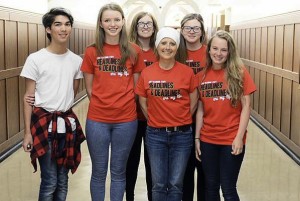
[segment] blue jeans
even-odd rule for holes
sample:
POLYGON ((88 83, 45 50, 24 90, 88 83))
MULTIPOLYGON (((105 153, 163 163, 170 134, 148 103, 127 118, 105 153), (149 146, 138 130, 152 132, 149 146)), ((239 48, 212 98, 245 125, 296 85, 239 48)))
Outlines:
MULTIPOLYGON (((48 151, 42 156, 38 158, 40 166, 41 172, 41 181, 39 195, 39 201, 65 201, 66 199, 68 188, 68 174, 69 170, 64 167, 58 167, 56 161, 51 159, 51 146, 52 136, 50 132, 48 138, 49 147, 48 151)), ((64 147, 65 143, 65 134, 58 134, 58 148, 61 149, 64 147)))
POLYGON ((111 145, 110 166, 111 177, 110 196, 110 201, 122 201, 124 195, 126 183, 126 166, 128 157, 133 143, 135 138, 137 127, 137 120, 129 122, 121 123, 104 123, 93 121, 87 118, 86 127, 86 133, 87 143, 92 163, 92 172, 90 185, 92 201, 104 201, 105 197, 105 185, 108 167, 109 153, 109 148, 111 145))
POLYGON ((191 126, 187 131, 182 132, 178 131, 172 132, 162 131, 159 129, 153 128, 148 126, 146 134, 146 149, 147 147, 150 162, 152 178, 152 201, 181 201, 182 195, 183 180, 187 163, 191 150, 193 143, 193 139, 192 130, 191 126))
POLYGON ((206 201, 220 201, 220 197, 219 193, 220 185, 222 190, 223 196, 225 201, 240 201, 237 191, 236 186, 241 165, 244 157, 245 151, 245 145, 242 153, 238 155, 231 155, 232 145, 218 145, 207 143, 201 141, 201 156, 203 169, 205 177, 205 189, 206 201))

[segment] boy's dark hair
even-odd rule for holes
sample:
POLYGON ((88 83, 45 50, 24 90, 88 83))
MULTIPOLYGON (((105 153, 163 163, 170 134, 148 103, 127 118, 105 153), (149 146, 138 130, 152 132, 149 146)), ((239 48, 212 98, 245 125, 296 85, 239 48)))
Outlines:
MULTIPOLYGON (((73 26, 73 24, 74 20, 72 15, 71 15, 70 11, 67 10, 61 7, 56 7, 58 8, 53 8, 43 16, 42 20, 43 26, 44 24, 45 29, 49 27, 50 28, 54 21, 56 16, 60 15, 65 16, 69 19, 71 26, 73 26)), ((47 34, 47 38, 51 41, 51 36, 48 32, 47 34)))

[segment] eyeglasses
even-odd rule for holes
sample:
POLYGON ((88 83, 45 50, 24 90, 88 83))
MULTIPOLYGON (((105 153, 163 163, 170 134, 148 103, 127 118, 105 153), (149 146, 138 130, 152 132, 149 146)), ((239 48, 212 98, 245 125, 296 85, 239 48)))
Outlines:
POLYGON ((151 21, 147 22, 138 22, 137 27, 140 28, 145 28, 147 25, 148 28, 152 28, 153 26, 153 22, 149 22, 151 21))
POLYGON ((186 32, 191 32, 192 29, 194 32, 195 33, 197 33, 201 31, 201 27, 197 26, 192 27, 190 26, 183 26, 182 29, 186 32))

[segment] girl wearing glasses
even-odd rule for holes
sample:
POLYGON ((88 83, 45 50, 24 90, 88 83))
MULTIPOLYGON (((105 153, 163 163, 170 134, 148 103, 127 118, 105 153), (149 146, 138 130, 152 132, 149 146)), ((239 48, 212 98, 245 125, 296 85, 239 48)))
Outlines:
POLYGON ((110 201, 117 201, 123 200, 126 183, 126 166, 128 157, 135 138, 137 127, 136 104, 134 90, 134 84, 143 68, 145 68, 144 60, 141 56, 141 51, 138 46, 128 42, 128 38, 126 32, 124 14, 120 6, 114 3, 110 3, 103 6, 99 11, 96 28, 95 43, 86 49, 81 69, 84 73, 85 85, 90 102, 87 116, 86 129, 87 142, 92 164, 92 172, 90 185, 92 200, 105 201, 105 184, 108 167, 108 161, 110 161, 110 171, 111 175, 110 190, 110 201))
MULTIPOLYGON (((206 66, 206 54, 205 56, 206 49, 206 45, 204 44, 206 40, 206 35, 202 16, 200 14, 192 13, 193 14, 188 14, 182 19, 181 24, 181 40, 179 49, 176 56, 177 61, 185 64, 191 67, 196 75, 198 73, 206 66)), ((204 201, 204 178, 203 173, 202 166, 201 162, 197 161, 195 157, 195 153, 193 150, 190 156, 185 175, 183 189, 183 201, 193 201, 194 191, 194 176, 195 168, 197 168, 197 201, 204 201)), ((195 116, 193 119, 193 132, 195 129, 195 116)))
MULTIPOLYGON (((158 27, 156 19, 149 13, 145 12, 139 12, 134 18, 131 25, 129 32, 129 40, 134 43, 140 46, 142 50, 141 54, 143 55, 145 65, 148 66, 157 61, 157 58, 154 52, 156 35, 158 31, 158 27)), ((138 127, 137 132, 134 143, 129 156, 127 164, 126 179, 126 201, 134 201, 134 191, 138 172, 138 168, 140 161, 142 139, 144 139, 147 125, 147 121, 142 112, 139 103, 137 105, 138 127)), ((151 173, 148 155, 144 145, 144 158, 146 177, 147 190, 148 200, 152 201, 152 184, 151 173)))

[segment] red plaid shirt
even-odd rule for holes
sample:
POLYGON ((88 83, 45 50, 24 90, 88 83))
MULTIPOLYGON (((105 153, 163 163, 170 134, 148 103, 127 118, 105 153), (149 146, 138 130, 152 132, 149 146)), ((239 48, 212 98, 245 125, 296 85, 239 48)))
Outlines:
POLYGON ((45 154, 49 149, 48 138, 48 128, 51 121, 52 121, 52 144, 51 157, 56 160, 58 166, 64 166, 68 169, 71 169, 71 172, 74 173, 79 165, 81 160, 81 156, 80 145, 85 139, 81 126, 77 117, 74 112, 70 109, 65 112, 55 112, 51 113, 42 108, 36 107, 33 110, 31 118, 31 132, 33 139, 33 148, 31 152, 31 162, 36 173, 37 167, 36 159, 41 156, 45 154), (57 118, 60 117, 64 119, 66 127, 66 139, 65 146, 61 154, 58 148, 57 131, 57 118), (68 117, 74 118, 76 123, 76 136, 74 141, 74 137, 71 124, 68 117))

